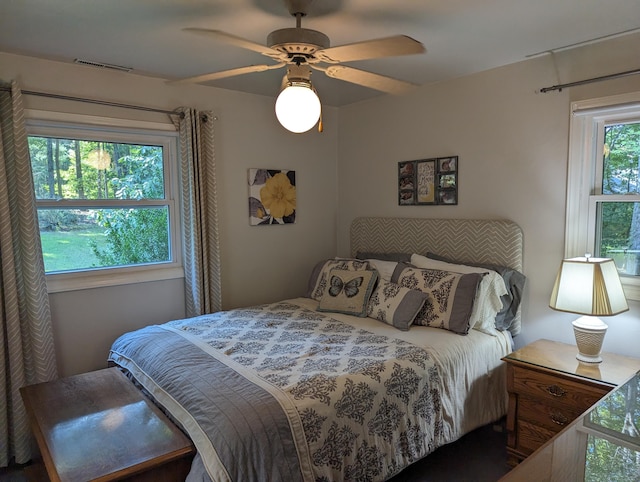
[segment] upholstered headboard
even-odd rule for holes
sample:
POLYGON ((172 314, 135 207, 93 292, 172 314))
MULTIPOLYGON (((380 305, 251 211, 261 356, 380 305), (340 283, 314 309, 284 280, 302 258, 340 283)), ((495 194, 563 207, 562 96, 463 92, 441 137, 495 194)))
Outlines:
POLYGON ((360 217, 353 221, 351 227, 351 255, 355 256, 359 252, 396 252, 425 254, 429 252, 461 261, 501 265, 523 271, 523 236, 521 228, 513 222, 504 220, 440 219, 369 217, 360 217))
MULTIPOLYGON (((359 252, 400 253, 416 253, 426 255, 427 251, 461 262, 491 264, 505 266, 523 272, 523 234, 521 229, 516 223, 505 220, 445 219, 400 218, 382 217, 359 217, 352 222, 350 235, 351 241, 351 254, 354 258, 359 252)), ((510 330, 514 335, 520 331, 520 309, 516 321, 510 330)))

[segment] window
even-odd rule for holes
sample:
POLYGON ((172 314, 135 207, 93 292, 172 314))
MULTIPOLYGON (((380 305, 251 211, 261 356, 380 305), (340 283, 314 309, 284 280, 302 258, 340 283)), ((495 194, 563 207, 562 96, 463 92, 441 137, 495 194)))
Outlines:
POLYGON ((608 98, 577 102, 572 105, 571 131, 569 160, 565 256, 570 257, 591 253, 595 256, 614 258, 628 299, 640 300, 640 93, 608 98))
POLYGON ((43 255, 49 291, 61 290, 181 276, 177 246, 175 193, 176 132, 109 127, 31 120, 27 125, 29 146, 43 255))

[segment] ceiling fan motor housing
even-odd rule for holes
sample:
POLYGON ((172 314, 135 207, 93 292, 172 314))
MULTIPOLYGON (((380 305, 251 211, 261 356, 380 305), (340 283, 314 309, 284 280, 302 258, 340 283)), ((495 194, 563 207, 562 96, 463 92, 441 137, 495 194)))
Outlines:
POLYGON ((319 50, 330 48, 330 42, 329 37, 319 31, 303 28, 285 28, 271 32, 267 38, 267 45, 271 48, 287 54, 291 58, 297 56, 301 56, 307 59, 313 58, 314 54, 319 50))
POLYGON ((287 67, 287 73, 286 78, 289 84, 292 83, 298 83, 305 84, 308 88, 311 84, 310 79, 312 73, 310 68, 306 65, 296 65, 292 64, 287 67))

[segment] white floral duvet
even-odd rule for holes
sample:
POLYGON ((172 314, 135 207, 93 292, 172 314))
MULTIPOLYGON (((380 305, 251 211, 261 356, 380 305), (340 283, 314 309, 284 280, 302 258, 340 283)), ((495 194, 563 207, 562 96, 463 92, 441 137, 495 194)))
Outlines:
MULTIPOLYGON (((181 320, 125 335, 114 343, 110 359, 127 369, 185 429, 194 441, 208 477, 212 480, 243 480, 371 481, 384 480, 471 428, 451 427, 453 419, 460 416, 451 395, 457 388, 448 386, 450 374, 442 375, 443 367, 455 362, 411 341, 407 335, 416 329, 443 331, 424 327, 417 327, 402 333, 373 320, 316 312, 312 300, 301 299, 181 320)), ((504 413, 504 406, 489 406, 487 424, 504 413)), ((499 358, 488 363, 494 367, 499 366, 499 358)), ((495 399, 499 401, 506 397, 500 394, 495 399)))

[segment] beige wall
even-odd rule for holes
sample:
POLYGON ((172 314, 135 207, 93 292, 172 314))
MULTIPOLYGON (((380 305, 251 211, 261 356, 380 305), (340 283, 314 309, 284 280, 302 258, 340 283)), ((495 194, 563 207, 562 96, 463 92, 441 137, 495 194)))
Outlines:
MULTIPOLYGON (((274 98, 244 94, 202 86, 169 86, 157 79, 0 53, 0 80, 18 79, 23 90, 33 90, 133 104, 170 110, 182 105, 214 111, 216 116, 215 144, 219 194, 221 247, 224 309, 298 296, 302 294, 312 267, 317 260, 336 254, 337 147, 337 114, 334 108, 323 109, 324 132, 292 135, 278 125, 273 109, 274 98), (296 224, 284 226, 248 226, 247 169, 257 167, 295 169, 298 189, 298 215, 296 224)), ((109 346, 121 333, 152 323, 157 323, 184 316, 183 280, 179 279, 54 294, 50 295, 59 368, 63 376, 103 367, 109 346)), ((25 95, 26 108, 47 109, 96 115, 123 116, 146 120, 166 121, 166 116, 65 101, 57 101, 25 95)))
MULTIPOLYGON (((325 132, 294 135, 284 132, 273 116, 273 99, 201 86, 166 86, 162 80, 0 53, 0 80, 19 79, 24 90, 38 90, 169 109, 183 105, 216 111, 216 149, 219 195, 224 309, 301 295, 313 263, 324 257, 348 254, 348 230, 351 220, 360 215, 513 219, 523 228, 525 237, 525 270, 528 280, 523 310, 523 333, 516 340, 518 346, 543 337, 573 343, 571 316, 547 308, 551 287, 563 253, 566 173, 570 101, 640 90, 640 76, 544 94, 537 92, 543 87, 636 68, 640 52, 640 38, 636 35, 589 47, 538 58, 451 81, 422 87, 406 97, 381 97, 338 109, 324 108, 325 132), (398 207, 396 180, 397 161, 449 155, 460 155, 458 206, 398 207), (251 167, 289 168, 297 171, 299 217, 296 225, 249 227, 247 219, 246 171, 251 167)), ((124 331, 184 316, 183 280, 157 282, 53 294, 51 300, 60 373, 66 375, 102 367, 110 343, 124 331)), ((607 351, 639 356, 637 342, 640 336, 640 302, 631 302, 631 311, 608 320, 610 329, 604 344, 607 351)), ((84 112, 95 115, 115 115, 114 111, 97 106, 29 97, 25 97, 28 108, 84 112)), ((158 116, 118 110, 117 114, 158 121, 158 116)))
MULTIPOLYGON (((640 90, 640 75, 542 95, 540 88, 636 68, 640 52, 640 37, 636 35, 580 49, 542 57, 443 83, 425 86, 403 98, 385 97, 340 109, 338 250, 341 255, 348 255, 348 228, 354 217, 366 215, 421 217, 488 218, 511 219, 523 227, 525 243, 525 273, 528 278, 523 313, 523 332, 516 340, 518 347, 541 337, 574 343, 571 321, 576 315, 559 313, 548 308, 550 293, 564 250, 564 226, 570 101, 640 90), (397 206, 397 161, 444 156, 459 155, 459 204, 455 206, 397 206)), ((631 311, 606 320, 611 327, 604 342, 606 350, 640 357, 640 303, 631 301, 631 311)))

